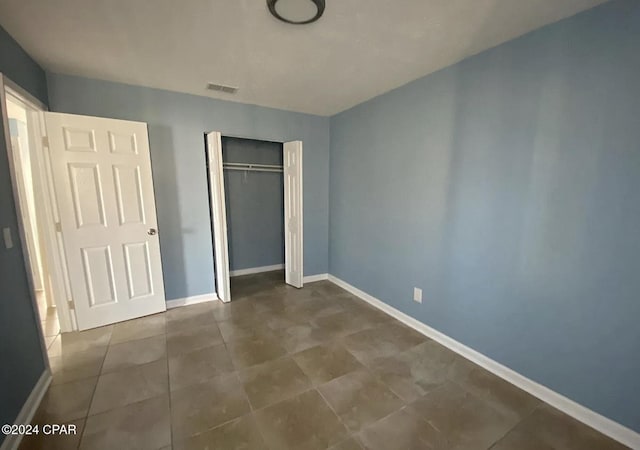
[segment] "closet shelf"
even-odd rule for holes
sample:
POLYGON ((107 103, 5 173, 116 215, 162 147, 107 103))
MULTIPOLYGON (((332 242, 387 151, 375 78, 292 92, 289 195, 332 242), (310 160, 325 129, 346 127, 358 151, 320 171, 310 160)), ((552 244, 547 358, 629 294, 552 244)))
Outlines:
POLYGON ((258 172, 283 172, 283 166, 281 165, 252 164, 248 163, 223 163, 223 169, 226 170, 247 171, 258 172))

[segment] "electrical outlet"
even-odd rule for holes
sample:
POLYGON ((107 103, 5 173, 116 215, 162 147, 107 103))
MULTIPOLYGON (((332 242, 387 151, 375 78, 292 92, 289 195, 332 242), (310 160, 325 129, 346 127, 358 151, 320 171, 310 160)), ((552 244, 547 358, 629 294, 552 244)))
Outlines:
POLYGON ((10 249, 13 248, 13 242, 10 228, 3 228, 3 235, 5 247, 6 249, 10 249))
POLYGON ((422 303, 422 289, 415 287, 414 289, 414 293, 413 297, 414 301, 418 303, 422 303))

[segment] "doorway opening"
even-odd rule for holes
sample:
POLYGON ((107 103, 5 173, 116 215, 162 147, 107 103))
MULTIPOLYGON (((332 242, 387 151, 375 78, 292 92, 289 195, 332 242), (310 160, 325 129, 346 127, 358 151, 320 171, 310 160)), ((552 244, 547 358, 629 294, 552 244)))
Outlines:
POLYGON ((37 311, 48 354, 53 351, 54 343, 58 338, 60 331, 59 322, 55 299, 50 286, 50 277, 48 269, 43 260, 44 249, 40 237, 37 208, 35 204, 34 175, 31 153, 33 146, 30 140, 28 125, 28 108, 26 104, 11 94, 7 94, 6 100, 7 116, 9 124, 11 147, 20 203, 20 214, 23 222, 26 251, 28 255, 28 267, 33 284, 33 293, 37 306, 37 311))
POLYGON ((239 298, 272 288, 284 285, 285 281, 284 272, 284 189, 283 166, 283 144, 280 143, 222 136, 222 154, 229 253, 230 279, 231 298, 239 298))
POLYGON ((273 289, 284 288, 285 284, 299 288, 303 285, 302 141, 278 142, 223 136, 218 132, 207 133, 207 165, 214 250, 216 288, 218 297, 225 302, 273 289))
POLYGON ((19 230, 3 229, 4 246, 10 249, 14 244, 13 240, 20 239, 28 277, 34 309, 37 316, 44 356, 52 357, 58 355, 61 339, 59 334, 63 331, 71 331, 72 325, 61 276, 61 265, 56 262, 60 255, 55 238, 55 226, 51 216, 51 203, 48 199, 50 195, 46 156, 42 151, 42 115, 46 107, 5 77, 0 75, 0 90, 3 126, 5 134, 5 142, 13 185, 14 196, 18 218, 19 230))

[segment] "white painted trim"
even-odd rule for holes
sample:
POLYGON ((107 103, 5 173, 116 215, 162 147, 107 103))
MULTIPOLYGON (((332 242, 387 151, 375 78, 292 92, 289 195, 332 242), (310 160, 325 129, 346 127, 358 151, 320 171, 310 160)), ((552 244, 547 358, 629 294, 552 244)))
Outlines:
POLYGON ((275 265, 265 266, 243 269, 230 271, 230 277, 240 276, 259 273, 274 271, 284 269, 284 264, 277 264, 275 265))
POLYGON ((310 283, 329 279, 329 274, 325 273, 321 274, 318 274, 314 275, 306 276, 305 275, 303 279, 304 283, 310 283))
MULTIPOLYGON (((52 380, 52 376, 50 370, 46 368, 35 385, 15 420, 14 424, 30 424, 52 380)), ((0 448, 0 450, 14 450, 19 448, 23 435, 7 435, 0 448)))
POLYGON ((524 376, 417 320, 342 280, 329 274, 329 280, 375 307, 402 322, 412 328, 482 367, 496 375, 574 418, 619 442, 634 449, 640 449, 640 434, 589 409, 562 395, 524 376))
POLYGON ((220 300, 216 292, 212 293, 186 297, 182 298, 167 300, 166 305, 167 310, 179 307, 191 305, 205 302, 214 301, 218 301, 220 300))

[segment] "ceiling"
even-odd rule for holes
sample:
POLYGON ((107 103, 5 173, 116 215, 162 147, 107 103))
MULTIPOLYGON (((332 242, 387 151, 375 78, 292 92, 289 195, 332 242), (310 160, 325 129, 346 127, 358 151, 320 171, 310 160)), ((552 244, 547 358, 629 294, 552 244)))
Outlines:
POLYGON ((0 23, 36 61, 49 71, 158 88, 320 115, 331 115, 486 49, 542 26, 604 2, 600 0, 327 0, 325 15, 315 24, 298 26, 281 23, 269 14, 264 0, 0 0, 0 23), (207 91, 204 86, 209 82, 240 87, 236 95, 207 91))

